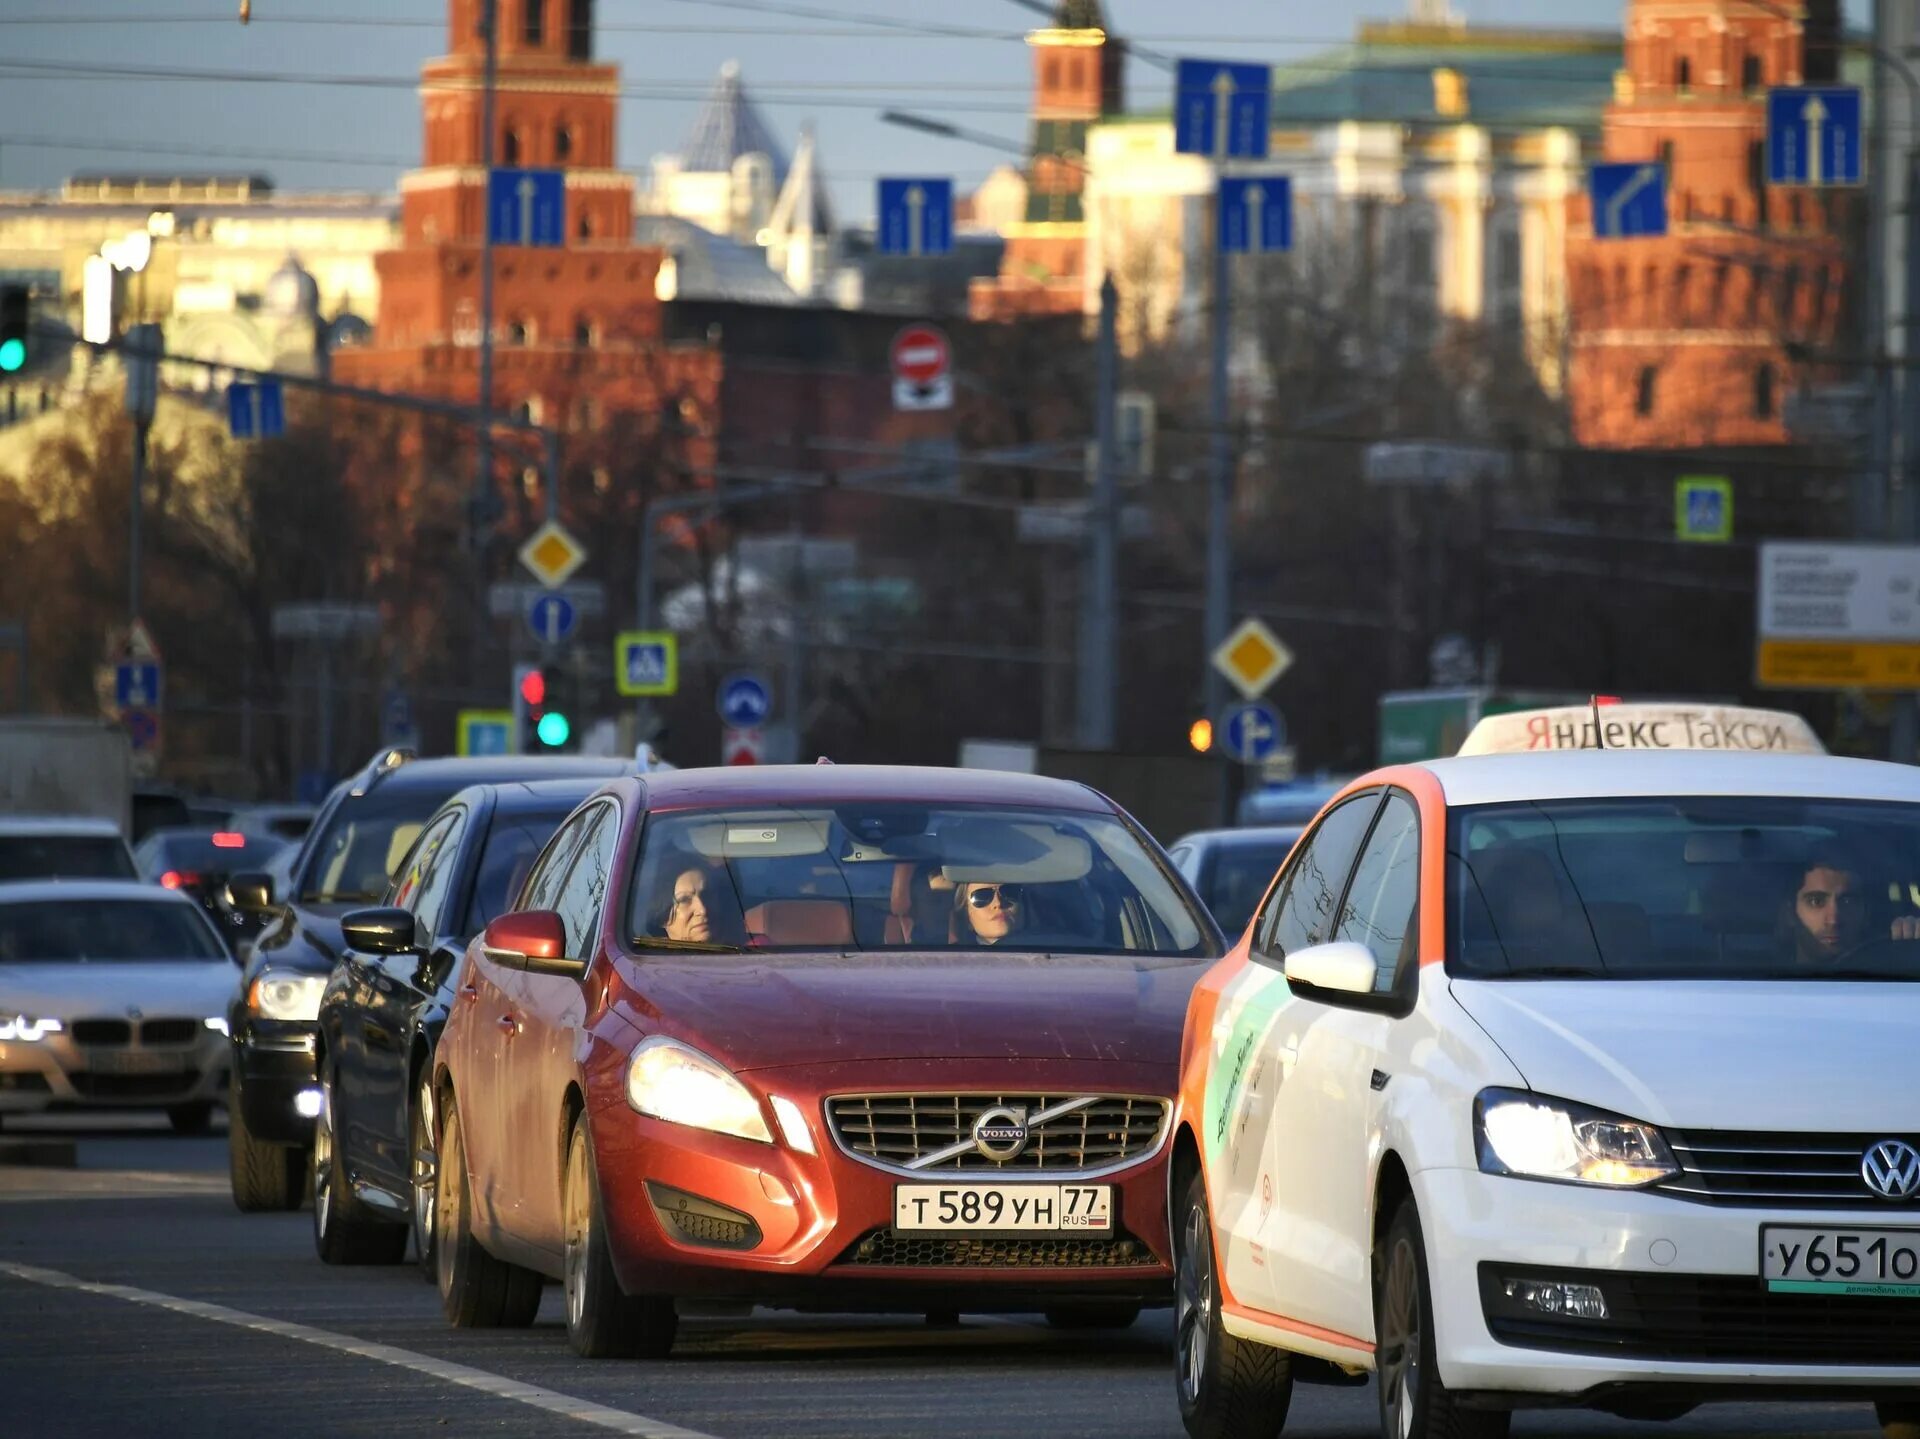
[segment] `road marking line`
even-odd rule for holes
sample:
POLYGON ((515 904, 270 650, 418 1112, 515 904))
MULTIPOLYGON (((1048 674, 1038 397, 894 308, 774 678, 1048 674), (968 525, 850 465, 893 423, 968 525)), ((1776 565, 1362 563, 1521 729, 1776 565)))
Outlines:
POLYGON ((619 1433, 651 1439, 715 1439, 708 1435, 630 1412, 614 1409, 485 1371, 337 1333, 143 1289, 84 1280, 62 1272, 0 1260, 0 1273, 47 1287, 96 1294, 286 1338, 408 1370, 619 1433))

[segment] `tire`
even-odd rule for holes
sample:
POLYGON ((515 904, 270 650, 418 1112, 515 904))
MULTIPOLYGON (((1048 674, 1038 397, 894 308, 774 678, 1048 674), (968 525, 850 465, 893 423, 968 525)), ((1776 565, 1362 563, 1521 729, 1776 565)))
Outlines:
POLYGON ((316 1119, 313 1152, 313 1227, 316 1251, 322 1262, 337 1265, 398 1264, 404 1257, 409 1227, 381 1218, 354 1195, 343 1156, 339 1154, 334 1119, 334 1083, 330 1074, 322 1079, 320 1112, 316 1119))
POLYGON ((1882 1427, 1884 1439, 1920 1439, 1920 1400, 1903 1401, 1880 1401, 1875 1407, 1877 1420, 1882 1427))
POLYGON ((442 1145, 436 1197, 437 1213, 436 1276, 444 1313, 451 1324, 461 1328, 522 1328, 530 1326, 537 1315, 543 1280, 538 1273, 496 1258, 482 1247, 472 1231, 472 1201, 458 1109, 448 1097, 442 1117, 442 1145))
POLYGON ((409 1113, 409 1143, 411 1182, 411 1230, 416 1259, 424 1281, 434 1283, 436 1276, 435 1235, 437 1231, 437 1208, 436 1189, 438 1136, 434 1133, 434 1106, 431 1077, 424 1066, 416 1078, 414 1097, 409 1113))
POLYGON ((173 1132, 184 1135, 203 1135, 210 1129, 213 1106, 211 1100, 170 1106, 166 1111, 173 1132))
POLYGON ((1131 1327, 1139 1317, 1142 1307, 1139 1303, 1114 1302, 1062 1305, 1044 1310, 1044 1317, 1051 1327, 1066 1331, 1119 1330, 1131 1327))
POLYGON ((630 1296, 621 1289, 609 1257, 595 1163, 585 1115, 576 1119, 570 1139, 564 1183, 564 1215, 566 1252, 564 1285, 569 1345, 585 1358, 616 1357, 664 1358, 670 1351, 677 1331, 677 1313, 671 1297, 652 1295, 630 1296))
POLYGON ((229 1087, 229 1122, 230 1187, 236 1207, 243 1212, 284 1212, 300 1209, 305 1197, 306 1154, 302 1147, 275 1144, 255 1138, 246 1124, 238 1080, 229 1087))
POLYGON ((1221 1323, 1222 1301, 1203 1174, 1196 1171, 1187 1183, 1175 1238, 1176 1388, 1182 1422, 1191 1439, 1275 1439, 1284 1429, 1293 1389, 1290 1356, 1284 1351, 1228 1335, 1221 1323))
POLYGON ((1441 1380, 1436 1355, 1433 1309, 1423 1237, 1413 1199, 1403 1199, 1389 1227, 1385 1247, 1374 1256, 1374 1297, 1381 1434, 1392 1439, 1506 1439, 1512 1425, 1510 1412, 1464 1410, 1441 1380))

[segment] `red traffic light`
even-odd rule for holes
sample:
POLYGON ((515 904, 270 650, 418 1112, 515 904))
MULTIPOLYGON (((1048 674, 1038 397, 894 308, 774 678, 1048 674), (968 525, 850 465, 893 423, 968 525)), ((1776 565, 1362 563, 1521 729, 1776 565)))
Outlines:
POLYGON ((519 692, 521 700, 529 706, 540 706, 546 701, 547 681, 539 669, 530 669, 520 677, 519 692))

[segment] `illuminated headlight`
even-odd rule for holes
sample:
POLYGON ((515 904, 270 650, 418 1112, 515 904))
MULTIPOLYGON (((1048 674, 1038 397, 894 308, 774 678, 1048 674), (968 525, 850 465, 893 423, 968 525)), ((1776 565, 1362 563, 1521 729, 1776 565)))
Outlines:
POLYGON ((216 1016, 209 1016, 204 1021, 205 1028, 226 1037, 230 1032, 228 1022, 224 1017, 216 1016))
POLYGON ((1476 1147, 1483 1172, 1580 1184, 1622 1188, 1646 1186, 1677 1174, 1679 1169, 1663 1137, 1654 1127, 1585 1107, 1521 1091, 1493 1089, 1482 1092, 1476 1103, 1476 1147))
POLYGON ((65 1025, 58 1019, 29 1017, 22 1015, 0 1017, 0 1041, 38 1042, 50 1035, 63 1032, 65 1025))
POLYGON ((733 1074, 712 1058, 670 1039, 657 1035, 642 1042, 633 1053, 627 1076, 627 1095, 631 1106, 641 1113, 672 1122, 765 1143, 773 1142, 758 1101, 733 1074))
POLYGON ((310 1022, 316 1020, 326 984, 325 976, 279 974, 268 968, 256 978, 249 992, 249 1006, 258 1015, 272 1020, 310 1022))

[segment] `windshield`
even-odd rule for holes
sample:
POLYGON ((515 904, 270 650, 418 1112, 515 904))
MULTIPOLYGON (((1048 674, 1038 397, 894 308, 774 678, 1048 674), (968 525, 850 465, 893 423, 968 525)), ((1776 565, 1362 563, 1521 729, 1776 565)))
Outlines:
POLYGON ((1470 978, 1723 979, 1920 979, 1920 805, 1869 802, 1746 797, 1558 801, 1459 810, 1452 818, 1448 858, 1449 972, 1470 978))
POLYGON ((1215 952, 1206 926, 1127 826, 1098 813, 881 804, 838 808, 766 808, 662 815, 649 820, 628 911, 636 945, 808 950, 928 949, 1004 947, 1051 952, 1128 952, 1189 955, 1215 952))
POLYGON ((468 908, 463 935, 478 934, 494 918, 508 910, 539 853, 570 811, 570 807, 545 815, 517 815, 507 818, 496 816, 486 838, 468 908))
POLYGON ((334 811, 326 828, 308 854, 299 879, 298 900, 309 903, 376 903, 384 896, 394 869, 409 851, 428 820, 448 796, 444 792, 417 788, 403 791, 346 797, 334 811))
POLYGON ((92 900, 84 904, 54 901, 0 905, 0 963, 216 960, 227 964, 228 953, 195 906, 179 903, 92 900))
POLYGON ((46 878, 139 878, 124 843, 116 836, 57 835, 15 835, 0 837, 0 881, 46 878))
POLYGON ((284 841, 225 831, 189 835, 149 836, 137 854, 147 878, 156 878, 168 871, 187 871, 202 876, 223 875, 261 868, 284 846, 284 841))
POLYGON ((1285 839, 1266 844, 1236 844, 1219 847, 1205 877, 1204 899, 1222 930, 1231 937, 1242 933, 1292 847, 1292 839, 1285 839))

